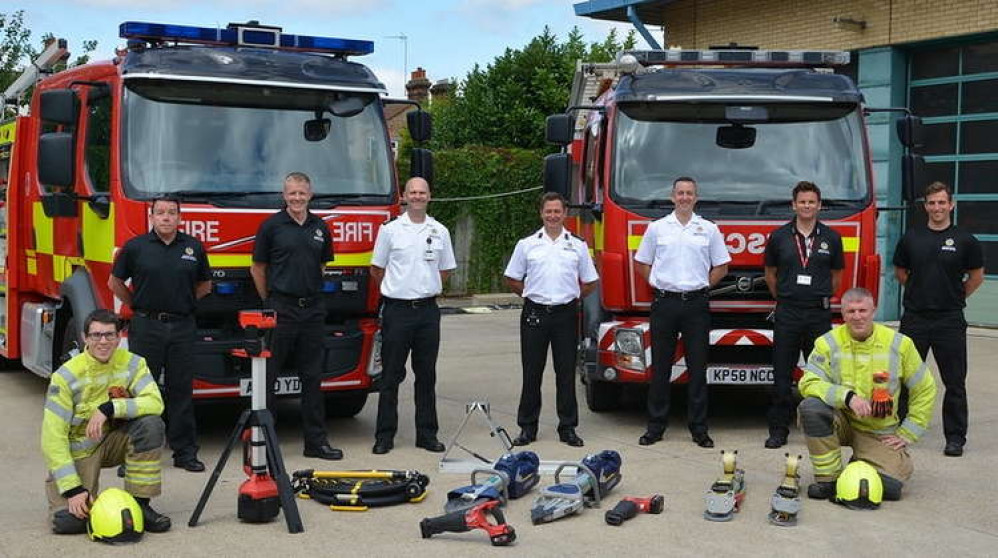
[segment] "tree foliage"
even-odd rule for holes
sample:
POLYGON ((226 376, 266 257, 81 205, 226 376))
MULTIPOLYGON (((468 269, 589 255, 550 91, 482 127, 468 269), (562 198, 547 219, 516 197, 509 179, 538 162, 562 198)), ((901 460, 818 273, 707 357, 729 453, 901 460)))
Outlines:
POLYGON ((577 61, 598 62, 610 61, 620 50, 634 48, 636 35, 632 32, 621 42, 612 29, 604 41, 587 44, 578 28, 572 30, 565 41, 560 41, 547 27, 542 32, 521 49, 508 49, 484 68, 477 64, 460 84, 455 97, 433 107, 435 126, 434 148, 442 149, 473 145, 535 149, 546 148, 543 137, 544 121, 549 114, 563 111, 567 105, 577 61))

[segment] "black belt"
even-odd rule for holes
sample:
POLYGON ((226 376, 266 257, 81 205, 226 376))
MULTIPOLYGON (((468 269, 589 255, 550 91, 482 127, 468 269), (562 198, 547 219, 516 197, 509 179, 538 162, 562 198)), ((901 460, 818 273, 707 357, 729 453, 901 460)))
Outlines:
POLYGON ((289 302, 293 305, 302 308, 313 306, 319 299, 315 296, 300 297, 277 292, 271 292, 269 296, 270 298, 277 299, 289 302))
POLYGON ((140 310, 135 310, 134 314, 140 317, 147 318, 163 322, 181 321, 190 318, 191 314, 180 314, 176 313, 152 311, 140 310))
POLYGON ((386 304, 409 307, 414 308, 426 306, 435 305, 436 301, 436 297, 430 297, 415 299, 401 299, 386 297, 382 297, 386 304))
POLYGON ((564 304, 552 305, 546 305, 537 303, 527 297, 525 300, 525 307, 541 309, 548 313, 552 313, 564 310, 574 309, 577 308, 577 299, 564 304))
POLYGON ((830 309, 830 303, 828 298, 822 298, 824 299, 802 301, 790 299, 778 299, 778 305, 782 305, 787 307, 791 307, 797 309, 819 309, 826 310, 830 309))
POLYGON ((709 293, 709 289, 706 287, 701 289, 690 291, 669 291, 658 289, 654 289, 654 294, 656 298, 671 298, 685 300, 690 300, 696 298, 707 297, 709 293))

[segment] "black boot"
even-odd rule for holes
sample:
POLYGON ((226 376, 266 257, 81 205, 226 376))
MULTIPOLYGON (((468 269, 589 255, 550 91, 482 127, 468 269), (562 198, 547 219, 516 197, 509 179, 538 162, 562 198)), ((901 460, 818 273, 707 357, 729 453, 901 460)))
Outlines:
POLYGON ((144 526, 144 530, 148 532, 159 533, 168 531, 171 527, 172 523, 170 518, 154 510, 151 506, 148 498, 136 498, 143 513, 144 526))

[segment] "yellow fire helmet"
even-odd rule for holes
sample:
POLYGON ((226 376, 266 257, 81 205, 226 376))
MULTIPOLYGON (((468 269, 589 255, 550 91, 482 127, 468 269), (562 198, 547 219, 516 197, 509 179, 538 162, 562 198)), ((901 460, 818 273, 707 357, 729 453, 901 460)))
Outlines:
POLYGON ((836 481, 836 502, 841 504, 851 509, 869 510, 878 508, 883 499, 883 486, 881 477, 875 468, 865 461, 857 460, 849 464, 842 472, 836 481))
POLYGON ((105 542, 114 544, 136 542, 141 539, 144 531, 144 518, 139 504, 131 494, 119 488, 108 488, 100 494, 91 506, 87 528, 91 540, 105 542))

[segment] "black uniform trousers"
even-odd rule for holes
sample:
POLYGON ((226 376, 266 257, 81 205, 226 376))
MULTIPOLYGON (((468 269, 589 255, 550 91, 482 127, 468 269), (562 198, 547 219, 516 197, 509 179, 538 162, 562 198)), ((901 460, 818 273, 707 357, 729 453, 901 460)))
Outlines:
POLYGON ((942 407, 943 427, 947 443, 965 444, 968 427, 968 404, 965 384, 968 366, 966 333, 967 325, 962 310, 928 313, 918 313, 906 310, 901 319, 900 332, 911 338, 923 360, 927 359, 928 351, 932 350, 945 390, 942 407))
POLYGON ((436 364, 440 341, 440 312, 435 299, 420 299, 416 301, 383 298, 381 318, 383 372, 379 389, 379 402, 376 429, 376 440, 392 441, 398 429, 398 388, 405 378, 405 366, 411 352, 411 363, 415 379, 414 384, 416 439, 417 443, 436 440, 438 425, 435 400, 436 364))
POLYGON ((805 359, 810 355, 816 339, 831 329, 831 312, 816 302, 810 306, 806 306, 787 301, 780 301, 776 307, 775 316, 773 344, 773 361, 774 383, 771 389, 771 402, 767 417, 770 434, 787 437, 795 403, 792 392, 792 375, 802 353, 805 359))
POLYGON ((556 384, 556 403, 559 420, 558 432, 571 432, 578 424, 578 413, 574 381, 578 339, 578 305, 576 301, 562 305, 550 306, 539 305, 529 299, 525 299, 520 321, 521 358, 523 377, 517 420, 518 424, 523 431, 536 435, 541 407, 541 390, 543 373, 546 366, 548 347, 551 348, 556 384))
POLYGON ((145 358, 147 365, 157 384, 164 386, 167 428, 167 441, 173 452, 174 461, 180 462, 196 458, 198 450, 196 432, 196 422, 193 403, 194 349, 196 338, 196 326, 194 317, 148 312, 137 312, 129 324, 128 347, 130 351, 145 358))
POLYGON ((287 369, 295 370, 301 382, 300 408, 302 419, 304 445, 313 448, 327 443, 325 419, 325 404, 320 385, 323 371, 324 351, 323 347, 325 310, 318 297, 299 299, 273 294, 268 299, 267 304, 277 312, 277 323, 272 335, 270 350, 272 355, 267 362, 267 408, 273 408, 274 396, 274 387, 278 377, 287 369))
POLYGON ((706 379, 706 368, 709 339, 710 319, 708 298, 705 293, 689 295, 685 298, 678 296, 657 296, 652 304, 650 318, 653 375, 647 401, 649 419, 647 429, 649 433, 660 434, 667 428, 671 394, 671 376, 677 341, 677 337, 681 332, 685 349, 685 360, 689 378, 688 389, 688 426, 691 433, 695 435, 707 432, 708 394, 706 379))

